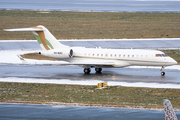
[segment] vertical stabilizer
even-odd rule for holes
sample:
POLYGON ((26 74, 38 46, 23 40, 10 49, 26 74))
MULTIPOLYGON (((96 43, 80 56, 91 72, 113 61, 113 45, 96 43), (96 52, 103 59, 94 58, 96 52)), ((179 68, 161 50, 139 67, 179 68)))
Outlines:
POLYGON ((31 27, 33 28, 42 29, 42 31, 33 31, 33 35, 34 33, 36 40, 37 38, 38 42, 43 50, 58 49, 56 48, 68 47, 58 42, 56 38, 50 33, 48 29, 41 25, 40 25, 36 27, 31 27))
POLYGON ((164 99, 163 102, 164 108, 165 120, 178 120, 176 115, 174 111, 170 101, 166 99, 164 99))
POLYGON ((67 47, 69 46, 66 46, 58 42, 56 38, 50 33, 48 29, 41 25, 38 26, 29 28, 25 28, 11 29, 5 29, 5 31, 29 31, 34 32, 32 33, 36 36, 35 37, 43 50, 48 50, 67 47))

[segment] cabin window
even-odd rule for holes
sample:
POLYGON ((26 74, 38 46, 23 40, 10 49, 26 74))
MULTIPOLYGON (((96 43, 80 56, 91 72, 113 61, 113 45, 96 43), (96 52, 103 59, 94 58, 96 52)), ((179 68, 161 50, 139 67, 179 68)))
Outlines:
POLYGON ((131 56, 134 58, 134 55, 131 56))
POLYGON ((99 56, 99 54, 96 55, 99 56))
POLYGON ((101 57, 103 57, 103 54, 101 54, 101 57))
POLYGON ((94 54, 91 55, 94 56, 94 54))
POLYGON ((125 56, 126 55, 122 56, 125 57, 125 56))
POLYGON ((128 55, 128 59, 130 56, 131 55, 128 55))
POLYGON ((118 56, 121 57, 121 54, 118 56))
POLYGON ((109 54, 106 54, 106 58, 108 55, 109 54))
POLYGON ((116 57, 116 54, 113 56, 116 57))
POLYGON ((109 56, 112 57, 112 54, 109 56))

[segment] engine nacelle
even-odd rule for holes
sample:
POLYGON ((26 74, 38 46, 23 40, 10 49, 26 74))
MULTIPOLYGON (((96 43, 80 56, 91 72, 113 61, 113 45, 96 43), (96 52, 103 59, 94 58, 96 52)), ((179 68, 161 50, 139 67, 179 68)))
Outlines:
POLYGON ((41 53, 41 55, 53 58, 60 59, 68 59, 73 57, 73 50, 69 48, 60 48, 58 49, 54 49, 46 51, 39 52, 40 55, 41 53))

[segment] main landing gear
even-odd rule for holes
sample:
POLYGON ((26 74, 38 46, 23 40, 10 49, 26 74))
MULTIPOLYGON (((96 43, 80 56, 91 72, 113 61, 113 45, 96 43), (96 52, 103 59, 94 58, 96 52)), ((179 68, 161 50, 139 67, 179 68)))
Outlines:
POLYGON ((95 68, 96 73, 101 73, 102 69, 103 68, 95 68))
MULTIPOLYGON (((91 68, 84 68, 84 72, 85 74, 89 74, 91 72, 91 68)), ((95 68, 96 73, 101 73, 102 69, 103 68, 95 68)))
POLYGON ((84 68, 84 72, 85 74, 89 74, 91 72, 91 68, 84 68))
POLYGON ((164 68, 166 67, 162 66, 161 71, 161 76, 165 76, 165 73, 164 70, 165 72, 164 68))

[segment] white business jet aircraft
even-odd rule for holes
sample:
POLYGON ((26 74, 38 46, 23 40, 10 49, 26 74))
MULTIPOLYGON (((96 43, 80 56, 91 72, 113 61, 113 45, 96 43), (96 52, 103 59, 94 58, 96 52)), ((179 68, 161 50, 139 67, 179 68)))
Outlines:
POLYGON ((163 76, 165 75, 164 68, 165 66, 169 66, 177 64, 177 62, 170 57, 164 54, 163 52, 155 50, 149 50, 129 49, 112 49, 92 48, 76 47, 72 47, 64 45, 57 41, 57 39, 50 33, 48 29, 41 25, 40 25, 36 27, 27 28, 9 29, 5 29, 5 31, 32 31, 41 47, 44 50, 41 52, 39 52, 39 54, 53 58, 54 58, 68 62, 68 65, 78 65, 84 68, 84 72, 85 74, 89 74, 91 72, 91 68, 95 68, 96 73, 97 72, 101 72, 103 67, 104 68, 117 68, 131 66, 162 66, 161 71, 161 75, 163 76))

